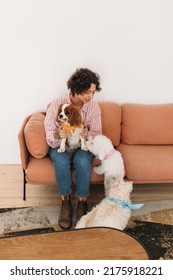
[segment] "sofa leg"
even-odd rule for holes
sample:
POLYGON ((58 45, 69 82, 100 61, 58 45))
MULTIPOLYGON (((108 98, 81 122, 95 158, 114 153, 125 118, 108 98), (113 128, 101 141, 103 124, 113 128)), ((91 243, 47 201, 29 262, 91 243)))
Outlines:
POLYGON ((23 170, 23 200, 26 200, 26 182, 27 184, 26 179, 26 173, 24 169, 23 170))

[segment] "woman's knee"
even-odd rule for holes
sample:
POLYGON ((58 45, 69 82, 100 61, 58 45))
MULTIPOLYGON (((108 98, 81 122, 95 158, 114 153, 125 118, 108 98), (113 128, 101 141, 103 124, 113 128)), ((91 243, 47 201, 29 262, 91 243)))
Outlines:
POLYGON ((50 157, 54 163, 55 164, 60 164, 62 166, 68 165, 70 164, 70 160, 69 156, 67 152, 59 153, 58 153, 56 148, 52 149, 49 152, 50 157))
POLYGON ((93 156, 91 152, 89 151, 77 150, 75 154, 74 153, 74 157, 73 161, 75 165, 78 164, 78 165, 86 167, 91 165, 91 163, 93 156))

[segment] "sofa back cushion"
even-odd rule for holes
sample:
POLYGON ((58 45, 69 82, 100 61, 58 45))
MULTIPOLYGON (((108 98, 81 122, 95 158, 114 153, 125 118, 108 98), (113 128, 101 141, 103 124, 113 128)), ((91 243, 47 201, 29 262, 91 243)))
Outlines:
POLYGON ((46 138, 44 126, 44 122, 45 114, 43 113, 34 113, 29 119, 24 129, 25 140, 26 142, 27 148, 31 155, 36 158, 39 159, 40 159, 46 156, 48 152, 49 147, 46 141, 46 138))
POLYGON ((132 104, 123 104, 122 107, 122 142, 128 144, 150 144, 152 145, 173 144, 173 104, 152 105, 132 104))
POLYGON ((118 104, 110 102, 100 102, 99 105, 101 110, 102 124, 102 133, 108 137, 112 142, 114 146, 118 146, 120 142, 120 138, 121 122, 121 108, 118 104))

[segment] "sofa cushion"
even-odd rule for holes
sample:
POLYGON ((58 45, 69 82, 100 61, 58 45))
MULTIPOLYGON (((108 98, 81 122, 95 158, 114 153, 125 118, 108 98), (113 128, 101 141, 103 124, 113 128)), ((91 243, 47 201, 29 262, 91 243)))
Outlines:
POLYGON ((122 107, 122 142, 128 144, 156 144, 160 145, 173 144, 173 104, 152 105, 132 104, 123 104, 122 107))
POLYGON ((109 138, 110 138, 114 146, 118 146, 120 142, 120 138, 121 122, 121 106, 115 103, 107 102, 100 103, 99 104, 101 110, 102 124, 102 133, 108 137, 109 138))
POLYGON ((162 146, 156 145, 129 145, 121 144, 118 148, 122 155, 124 161, 126 174, 126 178, 133 181, 135 183, 164 183, 162 182, 173 183, 173 146, 161 145, 162 146))
POLYGON ((55 171, 54 170, 53 161, 47 156, 42 159, 36 159, 35 157, 31 157, 31 158, 28 165, 27 172, 26 176, 27 175, 26 179, 28 183, 32 184, 45 185, 56 185, 55 171))
MULTIPOLYGON (((53 162, 48 156, 47 156, 42 159, 37 159, 33 157, 31 157, 27 168, 26 179, 28 183, 33 184, 52 185, 56 185, 56 180, 53 162)), ((103 175, 99 175, 94 172, 93 170, 94 166, 96 166, 100 165, 100 161, 95 158, 94 158, 92 162, 91 182, 91 184, 102 184, 104 179, 103 175)), ((75 170, 73 170, 72 175, 72 180, 75 184, 76 177, 75 174, 75 170)))
POLYGON ((24 129, 24 132, 26 144, 29 151, 32 156, 38 159, 40 159, 46 156, 48 152, 49 147, 46 141, 46 138, 44 126, 44 121, 45 115, 42 113, 36 113, 32 115, 28 121, 24 129))

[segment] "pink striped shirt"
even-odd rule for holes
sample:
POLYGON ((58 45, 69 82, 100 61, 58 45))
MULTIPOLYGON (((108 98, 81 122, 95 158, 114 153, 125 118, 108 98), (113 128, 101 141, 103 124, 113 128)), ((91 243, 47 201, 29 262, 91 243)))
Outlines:
MULTIPOLYGON (((59 105, 64 103, 68 103, 71 104, 71 100, 70 99, 69 94, 68 94, 64 96, 56 99, 52 101, 47 111, 44 123, 45 130, 46 136, 46 140, 49 146, 53 148, 59 147, 60 145, 61 139, 56 139, 54 138, 54 134, 57 130, 58 124, 55 120, 55 117, 57 113, 59 105)), ((102 134, 101 113, 100 107, 99 107, 98 103, 92 99, 90 101, 84 104, 80 110, 83 120, 85 128, 86 127, 89 129, 90 133, 93 138, 98 134, 102 134)))

